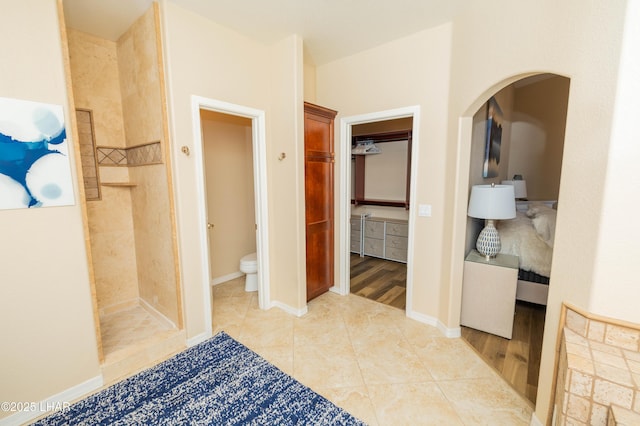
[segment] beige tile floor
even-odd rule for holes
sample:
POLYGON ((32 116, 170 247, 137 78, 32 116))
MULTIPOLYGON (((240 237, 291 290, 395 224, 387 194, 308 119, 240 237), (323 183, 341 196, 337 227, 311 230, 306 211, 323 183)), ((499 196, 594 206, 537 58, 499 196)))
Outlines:
POLYGON ((104 362, 101 366, 102 374, 105 385, 111 384, 123 378, 156 364, 182 350, 186 347, 186 339, 184 330, 178 330, 167 323, 160 320, 141 306, 133 306, 101 317, 101 335, 103 347, 104 362))
POLYGON ((137 345, 142 341, 152 337, 158 334, 171 329, 168 324, 164 324, 154 317, 146 310, 141 306, 135 306, 130 308, 112 313, 102 317, 100 321, 103 350, 105 354, 110 354, 128 347, 137 345))
POLYGON ((213 321, 214 333, 222 330, 259 354, 285 372, 371 425, 529 425, 532 411, 530 403, 518 394, 500 377, 461 339, 446 338, 435 328, 407 318, 404 311, 390 307, 353 295, 343 296, 327 293, 309 302, 307 315, 298 318, 275 308, 265 311, 258 309, 257 294, 244 292, 244 284, 241 278, 213 287, 213 321))

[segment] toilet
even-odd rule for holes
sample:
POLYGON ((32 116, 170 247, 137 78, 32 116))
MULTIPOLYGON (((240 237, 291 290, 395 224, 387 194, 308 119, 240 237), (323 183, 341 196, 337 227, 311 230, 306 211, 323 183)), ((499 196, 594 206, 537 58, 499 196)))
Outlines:
POLYGON ((258 269, 257 262, 257 253, 252 253, 247 255, 246 255, 240 259, 240 271, 246 274, 245 283, 245 291, 248 292, 257 291, 258 289, 257 273, 258 269))

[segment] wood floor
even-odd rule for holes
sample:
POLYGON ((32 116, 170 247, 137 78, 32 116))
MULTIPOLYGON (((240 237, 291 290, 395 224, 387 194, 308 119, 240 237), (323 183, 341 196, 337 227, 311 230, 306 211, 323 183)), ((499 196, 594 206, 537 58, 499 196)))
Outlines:
POLYGON ((462 337, 474 347, 489 365, 493 367, 521 394, 535 404, 538 382, 545 314, 545 306, 538 305, 517 301, 514 322, 513 335, 511 340, 462 326, 462 337))
MULTIPOLYGON (((513 336, 511 340, 462 326, 462 337, 494 368, 521 394, 535 404, 538 382, 545 314, 545 307, 524 302, 517 302, 514 320, 513 336)), ((406 309, 406 264, 366 256, 361 258, 358 254, 351 254, 351 293, 382 303, 402 309, 406 309)))
POLYGON ((367 256, 361 257, 356 254, 351 254, 351 278, 350 285, 351 293, 388 305, 405 310, 406 304, 406 264, 367 256))

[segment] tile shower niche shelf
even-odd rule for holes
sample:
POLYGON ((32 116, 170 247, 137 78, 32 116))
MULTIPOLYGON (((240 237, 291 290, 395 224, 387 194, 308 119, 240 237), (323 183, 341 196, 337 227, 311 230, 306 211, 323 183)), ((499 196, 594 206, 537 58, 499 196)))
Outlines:
POLYGON ((137 186, 137 184, 129 182, 101 182, 102 187, 103 186, 114 187, 127 187, 129 188, 137 186))

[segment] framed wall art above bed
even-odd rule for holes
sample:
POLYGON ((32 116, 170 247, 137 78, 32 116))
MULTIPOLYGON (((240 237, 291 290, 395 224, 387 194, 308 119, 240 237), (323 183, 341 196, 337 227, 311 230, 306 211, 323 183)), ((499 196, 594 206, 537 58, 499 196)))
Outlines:
POLYGON ((494 97, 491 97, 487 103, 486 131, 484 157, 483 164, 483 178, 490 178, 497 177, 499 173, 500 155, 502 139, 503 119, 503 113, 498 103, 494 97))

